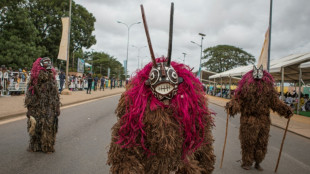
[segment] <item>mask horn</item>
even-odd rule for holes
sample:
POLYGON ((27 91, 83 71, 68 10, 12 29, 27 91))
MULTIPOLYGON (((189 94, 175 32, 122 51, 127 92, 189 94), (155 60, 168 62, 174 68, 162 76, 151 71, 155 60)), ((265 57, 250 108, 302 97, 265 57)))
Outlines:
POLYGON ((145 15, 143 5, 141 5, 140 4, 141 10, 143 21, 144 26, 147 38, 149 48, 153 64, 153 67, 157 67, 157 66, 153 50, 151 41, 149 33, 147 24, 145 15))
POLYGON ((168 59, 167 65, 170 66, 171 60, 172 47, 173 31, 173 23, 174 7, 174 3, 171 3, 170 19, 169 35, 168 51, 167 59, 168 59))

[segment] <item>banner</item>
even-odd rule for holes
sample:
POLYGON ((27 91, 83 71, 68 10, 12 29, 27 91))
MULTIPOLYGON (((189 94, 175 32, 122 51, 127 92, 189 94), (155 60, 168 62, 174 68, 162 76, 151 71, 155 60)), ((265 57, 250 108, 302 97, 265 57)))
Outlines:
POLYGON ((110 79, 110 68, 108 68, 108 76, 110 79))
POLYGON ((265 39, 261 52, 257 65, 257 69, 258 68, 262 65, 263 65, 263 69, 266 70, 268 65, 267 66, 268 62, 268 54, 269 38, 269 27, 268 30, 267 30, 265 35, 265 39))
POLYGON ((59 59, 67 61, 68 42, 69 28, 69 17, 62 17, 62 27, 63 25, 62 31, 62 35, 59 49, 58 58, 59 59))
POLYGON ((86 68, 88 73, 92 73, 92 65, 88 64, 90 63, 85 63, 85 68, 86 68))
MULTIPOLYGON (((127 60, 124 60, 124 69, 126 71, 124 71, 126 75, 127 69, 127 60)), ((125 78, 127 78, 126 76, 125 78)))
POLYGON ((77 72, 84 73, 84 66, 85 62, 84 59, 78 58, 77 71, 77 72))
POLYGON ((201 80, 200 77, 201 69, 201 65, 199 68, 199 72, 198 70, 197 75, 196 77, 200 80, 201 80))

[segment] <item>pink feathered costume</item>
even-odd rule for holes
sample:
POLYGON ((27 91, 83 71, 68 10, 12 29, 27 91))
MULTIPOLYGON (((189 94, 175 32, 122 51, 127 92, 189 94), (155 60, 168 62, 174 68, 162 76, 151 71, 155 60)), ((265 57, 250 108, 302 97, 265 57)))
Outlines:
MULTIPOLYGON (((186 65, 173 62, 170 64, 175 70, 179 77, 183 77, 183 82, 179 84, 177 93, 171 100, 169 105, 165 105, 155 97, 149 87, 144 83, 149 79, 149 74, 152 68, 152 63, 150 63, 140 70, 127 86, 125 91, 121 97, 116 112, 118 120, 112 129, 112 138, 107 163, 111 166, 110 173, 121 174, 142 174, 146 173, 151 174, 167 174, 171 172, 199 174, 200 173, 208 174, 212 172, 214 168, 215 158, 212 145, 213 139, 211 130, 213 126, 213 121, 211 113, 208 109, 202 86, 199 81, 186 65)), ((166 58, 157 58, 155 62, 165 62, 166 58)))

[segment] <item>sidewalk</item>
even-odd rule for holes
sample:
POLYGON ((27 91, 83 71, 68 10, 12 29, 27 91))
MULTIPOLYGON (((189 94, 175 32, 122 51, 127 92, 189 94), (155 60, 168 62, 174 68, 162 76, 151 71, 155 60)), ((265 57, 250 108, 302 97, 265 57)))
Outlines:
MULTIPOLYGON (((310 138, 310 117, 302 116, 294 114, 294 115, 291 119, 289 124, 288 131, 289 131, 307 138, 310 138)), ((277 113, 271 112, 271 121, 272 125, 284 129, 286 128, 287 121, 288 120, 284 118, 279 116, 277 113)), ((231 101, 228 99, 207 95, 207 96, 209 103, 212 103, 222 107, 224 107, 228 101, 231 101)))
MULTIPOLYGON (((72 95, 60 95, 60 101, 62 104, 62 106, 64 106, 81 102, 89 100, 117 94, 120 94, 125 91, 125 88, 116 88, 112 89, 112 90, 108 88, 103 91, 92 91, 91 94, 86 94, 86 90, 82 91, 74 91, 73 90, 72 95)), ((9 118, 23 114, 26 114, 27 109, 24 106, 24 101, 25 97, 26 96, 23 95, 19 96, 0 97, 0 120, 9 118)))
MULTIPOLYGON (((105 91, 94 91, 90 94, 86 94, 86 91, 76 91, 72 92, 72 95, 60 95, 60 100, 63 106, 99 98, 112 95, 119 94, 125 91, 125 88, 116 88, 112 89, 105 89, 105 91)), ((0 120, 5 119, 24 114, 26 114, 26 109, 24 106, 24 102, 25 96, 13 96, 9 97, 0 97, 0 120)), ((307 138, 310 138, 310 117, 307 117, 294 114, 294 115, 291 119, 289 126, 288 131, 292 132, 307 138)), ((285 129, 287 121, 288 120, 279 116, 275 113, 271 112, 271 119, 272 125, 285 129)), ((230 99, 226 99, 218 97, 207 95, 209 102, 215 104, 219 106, 224 107, 229 100, 230 99)))

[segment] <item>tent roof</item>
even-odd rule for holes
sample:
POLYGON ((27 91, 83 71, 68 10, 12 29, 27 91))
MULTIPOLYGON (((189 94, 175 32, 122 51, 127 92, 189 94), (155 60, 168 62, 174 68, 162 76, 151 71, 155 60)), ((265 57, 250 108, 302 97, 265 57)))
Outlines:
POLYGON ((274 63, 270 68, 270 73, 272 73, 281 72, 281 68, 290 68, 290 66, 293 66, 298 65, 305 62, 310 61, 310 53, 307 53, 303 54, 298 54, 292 55, 292 59, 285 59, 286 57, 282 59, 282 58, 274 60, 273 59, 274 63))
POLYGON ((310 68, 310 61, 308 62, 307 62, 300 64, 300 68, 305 69, 306 68, 310 68))
MULTIPOLYGON (((284 81, 287 82, 294 82, 298 81, 299 77, 299 65, 302 69, 302 79, 305 81, 310 81, 310 53, 303 53, 301 54, 295 54, 284 57, 279 59, 275 59, 270 61, 270 73, 272 74, 276 81, 280 81, 281 79, 281 69, 283 66, 284 70, 284 81)), ((212 79, 231 77, 242 76, 253 68, 253 65, 246 65, 248 66, 243 66, 239 67, 220 73, 213 75, 209 77, 210 81, 212 79)))
POLYGON ((281 69, 282 68, 284 68, 284 81, 287 82, 295 82, 299 81, 299 69, 300 65, 303 65, 300 67, 305 67, 303 68, 302 69, 302 77, 303 81, 310 81, 310 68, 309 64, 305 63, 310 61, 310 53, 306 53, 302 54, 295 54, 295 55, 292 59, 286 60, 278 59, 274 61, 277 61, 275 65, 271 66, 270 71, 276 81, 281 81, 282 74, 281 69))
POLYGON ((253 68, 253 65, 246 65, 248 66, 243 66, 232 69, 221 73, 219 73, 209 77, 209 79, 219 78, 223 77, 227 77, 242 76, 243 75, 249 71, 253 68))

